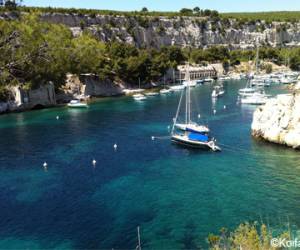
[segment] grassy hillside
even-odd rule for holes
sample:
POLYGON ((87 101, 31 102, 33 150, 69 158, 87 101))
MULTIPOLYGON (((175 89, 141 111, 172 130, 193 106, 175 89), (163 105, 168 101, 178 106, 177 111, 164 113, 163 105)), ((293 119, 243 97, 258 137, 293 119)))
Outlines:
MULTIPOLYGON (((90 9, 68 8, 42 7, 32 7, 20 6, 16 8, 19 11, 31 13, 33 12, 48 13, 62 13, 69 14, 88 15, 92 16, 99 15, 112 15, 135 16, 147 16, 151 17, 164 16, 168 17, 187 16, 192 16, 199 17, 208 16, 215 17, 219 15, 218 11, 210 10, 200 10, 194 11, 191 9, 183 9, 177 12, 167 11, 150 11, 146 10, 136 11, 128 11, 106 10, 90 9)), ((0 8, 0 13, 8 10, 0 7, 0 8)))
MULTIPOLYGON (((241 19, 246 21, 261 20, 266 20, 267 22, 278 21, 288 21, 293 22, 300 21, 300 11, 288 11, 266 12, 251 12, 229 13, 219 13, 213 10, 204 10, 200 9, 196 10, 190 9, 183 9, 179 11, 175 12, 169 11, 125 11, 107 10, 85 9, 66 8, 40 7, 27 7, 23 6, 16 9, 19 11, 27 12, 54 13, 63 13, 70 14, 87 15, 94 16, 99 14, 102 15, 113 15, 136 16, 155 16, 153 17, 161 16, 172 17, 183 16, 206 17, 213 17, 230 18, 241 19)), ((0 13, 8 10, 4 8, 0 8, 0 13)))
POLYGON ((220 16, 224 18, 234 18, 239 19, 258 20, 264 20, 268 22, 275 21, 283 21, 281 22, 288 21, 292 22, 299 21, 300 21, 300 11, 280 11, 278 12, 254 12, 234 13, 221 13, 220 16))

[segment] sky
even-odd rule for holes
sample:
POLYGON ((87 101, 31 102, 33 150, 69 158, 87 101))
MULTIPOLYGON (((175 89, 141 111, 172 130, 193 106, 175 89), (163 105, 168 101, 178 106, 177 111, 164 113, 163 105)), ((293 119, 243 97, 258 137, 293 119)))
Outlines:
POLYGON ((147 7, 149 10, 166 11, 177 11, 183 8, 191 8, 198 6, 202 9, 212 9, 217 10, 220 12, 242 12, 265 11, 292 10, 300 10, 300 0, 84 0, 86 1, 80 0, 23 0, 23 3, 28 6, 42 6, 63 7, 70 8, 68 7, 83 8, 100 9, 121 10, 126 11, 135 10, 139 10, 143 7, 147 7))

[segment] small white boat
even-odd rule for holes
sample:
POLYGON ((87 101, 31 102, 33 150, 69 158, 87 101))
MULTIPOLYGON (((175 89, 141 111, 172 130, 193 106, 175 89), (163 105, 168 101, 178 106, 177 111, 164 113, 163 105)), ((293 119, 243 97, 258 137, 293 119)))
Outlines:
POLYGON ((285 77, 280 79, 281 83, 286 84, 290 84, 298 82, 296 81, 298 80, 289 77, 285 77))
POLYGON ((167 94, 171 92, 171 90, 169 89, 161 89, 160 92, 160 94, 167 94))
POLYGON ((240 74, 234 74, 233 75, 232 74, 230 78, 232 79, 230 80, 241 80, 241 78, 240 74))
POLYGON ((270 81, 267 79, 253 79, 250 81, 250 85, 252 86, 265 87, 269 87, 270 85, 270 81))
POLYGON ((250 96, 254 94, 256 91, 257 93, 257 89, 251 87, 247 87, 239 90, 239 94, 241 97, 250 96))
POLYGON ((130 95, 136 93, 140 93, 146 90, 142 89, 138 88, 140 89, 124 89, 123 91, 126 95, 130 95))
POLYGON ((84 103, 79 100, 72 100, 68 103, 68 107, 73 108, 86 108, 88 107, 87 103, 84 103))
POLYGON ((183 85, 174 85, 176 86, 171 86, 170 89, 174 91, 178 91, 182 90, 187 86, 183 85))
POLYGON ((197 82, 195 81, 184 81, 183 84, 184 87, 188 86, 191 87, 195 87, 197 84, 197 82))
POLYGON ((211 78, 205 78, 203 81, 205 82, 212 83, 214 80, 211 78))
POLYGON ((220 81, 226 81, 231 80, 231 77, 229 76, 222 76, 217 79, 220 81))
POLYGON ((220 96, 224 95, 225 92, 223 86, 215 86, 212 92, 212 97, 215 98, 216 98, 220 96))
POLYGON ((144 96, 156 96, 160 94, 157 92, 149 92, 144 94, 146 95, 144 96))
POLYGON ((143 94, 137 94, 133 95, 133 98, 138 101, 143 100, 147 99, 146 98, 143 94))
POLYGON ((259 93, 255 93, 251 96, 247 96, 242 98, 241 101, 242 104, 259 105, 265 104, 268 99, 269 98, 265 95, 259 93))

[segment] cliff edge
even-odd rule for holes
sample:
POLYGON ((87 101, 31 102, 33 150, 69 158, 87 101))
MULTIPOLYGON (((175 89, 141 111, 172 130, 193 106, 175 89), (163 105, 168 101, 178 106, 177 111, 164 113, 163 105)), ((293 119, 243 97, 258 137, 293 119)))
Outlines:
POLYGON ((251 127, 253 136, 258 138, 262 138, 266 140, 271 142, 286 145, 298 149, 300 148, 300 92, 298 90, 292 94, 283 94, 279 95, 275 98, 269 100, 264 106, 258 107, 254 113, 253 118, 252 126, 251 127))

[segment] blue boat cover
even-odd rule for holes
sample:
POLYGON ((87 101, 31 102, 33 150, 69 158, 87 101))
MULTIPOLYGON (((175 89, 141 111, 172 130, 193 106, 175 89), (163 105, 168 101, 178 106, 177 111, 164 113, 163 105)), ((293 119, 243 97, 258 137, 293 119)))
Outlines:
POLYGON ((207 142, 208 140, 208 136, 198 133, 190 133, 188 136, 189 139, 192 140, 196 141, 207 142))

